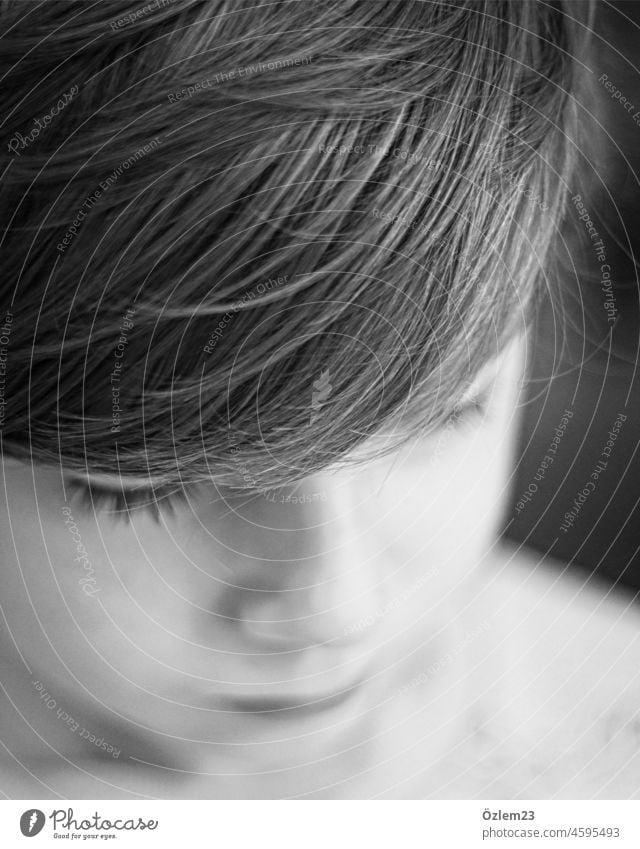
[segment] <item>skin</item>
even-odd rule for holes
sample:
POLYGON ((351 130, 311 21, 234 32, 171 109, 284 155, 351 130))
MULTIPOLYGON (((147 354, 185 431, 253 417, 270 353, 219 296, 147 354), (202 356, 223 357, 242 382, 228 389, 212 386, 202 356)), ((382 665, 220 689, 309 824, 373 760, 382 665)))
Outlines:
POLYGON ((479 375, 475 388, 488 388, 489 413, 413 442, 394 455, 357 468, 322 472, 295 488, 295 495, 317 496, 306 502, 228 496, 209 484, 194 488, 172 513, 161 511, 159 525, 147 513, 134 513, 129 524, 65 496, 65 476, 56 468, 30 465, 5 458, 0 500, 2 682, 0 713, 0 765, 10 778, 2 791, 20 798, 160 796, 194 798, 362 797, 390 791, 445 752, 469 699, 462 670, 467 646, 480 634, 473 607, 483 560, 492 550, 512 463, 512 445, 523 359, 521 340, 479 375), (95 745, 55 715, 61 708, 84 729, 121 751, 117 759, 95 745), (91 573, 76 560, 78 534, 91 562, 91 573), (34 681, 38 680, 57 706, 49 710, 34 681))

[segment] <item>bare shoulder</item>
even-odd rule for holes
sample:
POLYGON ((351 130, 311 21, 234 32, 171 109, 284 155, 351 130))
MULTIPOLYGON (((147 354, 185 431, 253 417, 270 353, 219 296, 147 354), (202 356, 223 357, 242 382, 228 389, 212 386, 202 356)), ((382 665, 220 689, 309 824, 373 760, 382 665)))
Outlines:
POLYGON ((476 692, 484 694, 478 703, 477 724, 484 754, 480 759, 485 791, 495 784, 499 796, 511 786, 513 798, 640 798, 640 680, 637 675, 640 662, 640 611, 630 595, 589 584, 563 569, 562 564, 551 564, 534 555, 505 550, 503 560, 495 562, 492 578, 491 611, 490 651, 478 658, 476 692))

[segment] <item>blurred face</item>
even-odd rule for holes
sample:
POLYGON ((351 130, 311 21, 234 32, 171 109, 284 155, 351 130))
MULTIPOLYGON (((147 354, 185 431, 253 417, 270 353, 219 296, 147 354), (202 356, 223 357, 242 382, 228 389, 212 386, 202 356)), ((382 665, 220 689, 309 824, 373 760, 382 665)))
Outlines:
MULTIPOLYGON (((59 469, 5 461, 0 510, 1 571, 0 592, 6 616, 5 646, 14 640, 27 664, 63 709, 122 749, 122 756, 227 777, 210 779, 211 795, 270 795, 325 792, 406 748, 445 719, 451 703, 433 704, 433 691, 449 676, 447 650, 460 635, 455 622, 471 591, 469 581, 493 541, 511 463, 511 437, 522 365, 521 343, 517 343, 479 377, 469 403, 444 429, 366 467, 321 473, 290 490, 233 497, 210 484, 187 490, 170 512, 161 506, 157 519, 143 507, 134 507, 127 523, 108 503, 92 505, 59 469), (474 409, 473 394, 483 394, 486 413, 474 409)), ((137 481, 93 480, 98 487, 133 489, 137 481)))

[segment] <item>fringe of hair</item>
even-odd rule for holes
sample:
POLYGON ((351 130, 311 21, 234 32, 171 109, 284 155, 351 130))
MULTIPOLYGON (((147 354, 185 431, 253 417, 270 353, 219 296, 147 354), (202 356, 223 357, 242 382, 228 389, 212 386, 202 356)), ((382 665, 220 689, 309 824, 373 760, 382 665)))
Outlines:
POLYGON ((164 485, 214 479, 224 486, 256 489, 287 484, 347 458, 383 427, 393 422, 396 436, 380 450, 391 450, 418 432, 442 425, 478 370, 523 326, 544 283, 544 264, 562 210, 573 159, 569 134, 575 28, 561 4, 486 0, 467 2, 277 2, 259 6, 228 0, 182 0, 108 3, 22 3, 3 8, 4 138, 22 136, 75 86, 78 92, 25 147, 4 155, 1 299, 14 318, 6 356, 4 446, 17 454, 79 471, 149 476, 164 485), (314 382, 323 376, 322 403, 313 407, 314 382))

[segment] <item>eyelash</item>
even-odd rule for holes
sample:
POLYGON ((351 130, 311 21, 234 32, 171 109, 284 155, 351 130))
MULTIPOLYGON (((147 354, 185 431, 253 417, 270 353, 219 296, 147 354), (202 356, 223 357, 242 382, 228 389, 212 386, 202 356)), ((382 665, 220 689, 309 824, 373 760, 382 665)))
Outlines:
MULTIPOLYGON (((149 514, 159 523, 161 501, 164 507, 172 512, 177 499, 185 497, 184 491, 176 490, 172 491, 165 488, 138 488, 127 491, 106 488, 92 482, 74 478, 66 482, 71 498, 76 500, 86 509, 97 513, 103 511, 107 512, 129 524, 132 514, 139 512, 149 514)), ((467 401, 462 407, 454 409, 446 418, 445 425, 458 429, 473 421, 486 419, 490 392, 486 391, 467 401)))
POLYGON ((478 395, 470 399, 461 407, 456 407, 447 417, 445 424, 451 426, 456 429, 477 420, 484 420, 487 416, 490 392, 487 389, 478 395))
POLYGON ((114 517, 129 523, 133 513, 143 513, 150 514, 155 521, 159 523, 160 515, 160 501, 165 509, 172 511, 176 500, 180 497, 184 497, 184 493, 161 488, 154 489, 150 487, 133 489, 129 491, 110 489, 89 481, 81 480, 74 478, 67 482, 70 497, 78 502, 83 508, 96 513, 104 511, 109 513, 114 517))

